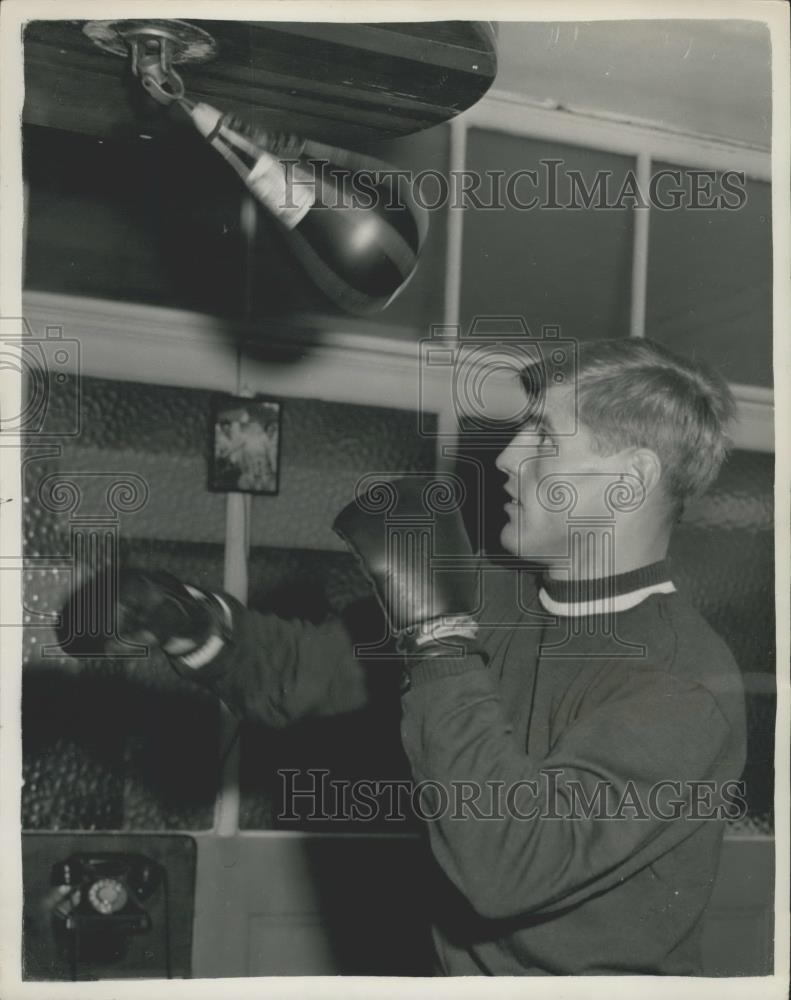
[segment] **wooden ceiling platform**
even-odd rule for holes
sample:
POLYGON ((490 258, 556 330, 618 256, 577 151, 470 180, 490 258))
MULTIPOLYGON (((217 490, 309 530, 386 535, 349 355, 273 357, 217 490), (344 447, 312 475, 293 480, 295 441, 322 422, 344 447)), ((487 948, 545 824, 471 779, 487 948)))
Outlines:
MULTIPOLYGON (((407 135, 446 121, 478 101, 494 80, 497 67, 494 29, 488 22, 356 23, 205 21, 189 21, 210 34, 217 44, 216 56, 209 61, 176 67, 184 79, 188 96, 246 116, 262 127, 294 132, 332 145, 353 146, 377 139, 407 135)), ((129 61, 101 50, 82 32, 86 22, 69 20, 31 20, 25 27, 25 123, 109 138, 128 138, 141 134, 168 139, 176 121, 187 127, 184 115, 156 105, 132 76, 129 61)))

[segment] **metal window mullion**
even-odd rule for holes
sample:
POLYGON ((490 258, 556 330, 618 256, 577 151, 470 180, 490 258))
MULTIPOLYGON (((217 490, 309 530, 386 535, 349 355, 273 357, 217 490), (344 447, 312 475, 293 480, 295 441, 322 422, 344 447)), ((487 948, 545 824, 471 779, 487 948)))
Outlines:
MULTIPOLYGON (((447 216, 443 323, 449 335, 451 328, 456 327, 458 339, 458 325, 460 321, 460 307, 463 237, 464 211, 462 206, 455 207, 454 178, 460 177, 465 168, 467 151, 467 125, 462 117, 457 117, 450 122, 449 169, 449 188, 450 196, 447 216)), ((453 406, 452 383, 453 372, 447 372, 448 383, 438 415, 437 437, 435 461, 438 469, 447 471, 452 468, 458 444, 458 420, 453 406)))
POLYGON ((634 226, 632 251, 630 322, 630 337, 641 338, 645 336, 649 244, 650 202, 648 195, 651 167, 651 158, 649 152, 641 151, 636 156, 636 181, 643 204, 634 208, 634 226))

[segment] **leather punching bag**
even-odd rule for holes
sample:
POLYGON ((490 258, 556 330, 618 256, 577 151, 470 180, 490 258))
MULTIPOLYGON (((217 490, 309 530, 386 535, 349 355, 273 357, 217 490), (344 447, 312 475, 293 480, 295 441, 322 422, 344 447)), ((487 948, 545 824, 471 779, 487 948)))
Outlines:
POLYGON ((414 202, 408 181, 379 160, 283 134, 256 129, 237 117, 223 113, 203 102, 186 109, 197 129, 233 167, 258 200, 280 224, 296 256, 317 286, 343 309, 364 314, 383 310, 403 289, 414 272, 428 227, 428 214, 414 202))

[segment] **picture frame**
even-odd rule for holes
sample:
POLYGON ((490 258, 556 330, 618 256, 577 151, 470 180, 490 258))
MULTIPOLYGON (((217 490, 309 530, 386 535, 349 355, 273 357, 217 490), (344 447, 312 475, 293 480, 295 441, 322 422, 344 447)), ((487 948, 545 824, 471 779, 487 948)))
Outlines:
POLYGON ((224 394, 212 397, 211 410, 208 473, 208 488, 210 492, 236 492, 257 495, 277 495, 279 491, 282 402, 264 396, 244 397, 224 394))

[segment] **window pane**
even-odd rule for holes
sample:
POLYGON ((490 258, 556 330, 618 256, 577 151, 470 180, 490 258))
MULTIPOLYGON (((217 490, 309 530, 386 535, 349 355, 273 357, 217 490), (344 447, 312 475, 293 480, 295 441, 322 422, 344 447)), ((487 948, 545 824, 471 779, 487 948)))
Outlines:
POLYGON ((542 325, 559 325, 563 336, 586 340, 628 335, 633 214, 630 199, 618 197, 628 173, 634 169, 633 158, 578 147, 508 135, 489 130, 471 129, 468 136, 467 169, 485 175, 480 192, 483 199, 495 171, 504 172, 503 191, 508 194, 508 180, 524 169, 536 171, 536 180, 526 176, 511 182, 514 196, 507 201, 528 204, 533 197, 539 200, 536 207, 524 210, 512 206, 499 211, 468 207, 464 216, 461 310, 462 331, 467 330, 474 316, 523 316, 533 334, 538 336, 542 325), (597 183, 604 185, 603 201, 625 207, 598 208, 597 183), (545 207, 552 203, 550 186, 556 177, 555 208, 545 207), (590 207, 585 207, 584 192, 594 193, 590 207), (560 161, 554 168, 548 161, 560 161))
MULTIPOLYGON (((771 191, 768 183, 747 180, 742 187, 747 199, 729 193, 723 201, 739 207, 733 209, 681 207, 673 209, 652 208, 650 224, 646 333, 678 353, 712 364, 732 383, 772 386, 772 296, 771 191)), ((700 203, 704 205, 723 192, 724 174, 711 172, 713 179, 708 190, 699 172, 664 163, 653 163, 652 174, 655 179, 661 170, 679 170, 682 178, 656 181, 658 198, 672 205, 672 187, 681 189, 690 203, 694 184, 711 195, 700 203)), ((742 186, 731 174, 731 181, 737 191, 742 186)))

